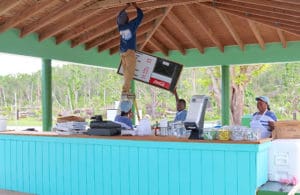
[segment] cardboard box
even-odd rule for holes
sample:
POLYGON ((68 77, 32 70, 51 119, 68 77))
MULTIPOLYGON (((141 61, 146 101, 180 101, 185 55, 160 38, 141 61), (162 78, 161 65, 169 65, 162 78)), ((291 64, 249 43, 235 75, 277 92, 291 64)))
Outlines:
POLYGON ((296 120, 289 120, 285 121, 279 121, 275 122, 275 128, 272 134, 272 137, 276 139, 300 139, 300 121, 296 120))

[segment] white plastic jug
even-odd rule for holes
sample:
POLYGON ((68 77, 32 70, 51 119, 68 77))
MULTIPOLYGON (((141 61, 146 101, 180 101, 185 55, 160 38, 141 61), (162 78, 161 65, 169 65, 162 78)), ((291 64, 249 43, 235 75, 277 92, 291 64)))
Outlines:
POLYGON ((5 117, 1 116, 0 117, 0 131, 6 131, 7 129, 7 119, 5 117))

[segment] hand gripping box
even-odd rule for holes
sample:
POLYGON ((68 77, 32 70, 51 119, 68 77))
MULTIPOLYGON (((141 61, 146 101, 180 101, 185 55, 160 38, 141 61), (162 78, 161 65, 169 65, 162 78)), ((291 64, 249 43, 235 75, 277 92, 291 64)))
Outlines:
POLYGON ((300 179, 300 139, 277 139, 273 141, 272 141, 269 152, 269 171, 268 176, 270 181, 276 181, 285 183, 294 184, 299 183, 300 179))

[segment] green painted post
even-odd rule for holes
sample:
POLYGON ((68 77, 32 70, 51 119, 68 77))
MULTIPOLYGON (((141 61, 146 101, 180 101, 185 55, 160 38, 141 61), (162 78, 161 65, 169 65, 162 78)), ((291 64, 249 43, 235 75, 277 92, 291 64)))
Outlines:
MULTIPOLYGON (((135 94, 136 89, 136 85, 134 80, 132 80, 131 83, 131 93, 134 94, 135 94)), ((133 112, 133 116, 137 116, 136 115, 136 112, 139 112, 137 111, 135 106, 133 103, 133 109, 132 107, 133 112)), ((136 117, 133 117, 133 120, 132 121, 135 126, 136 123, 136 117)))
POLYGON ((222 72, 222 89, 221 87, 222 95, 221 109, 222 111, 222 125, 229 125, 230 123, 230 66, 228 65, 223 65, 221 66, 222 72))
POLYGON ((42 106, 43 122, 42 127, 43 125, 43 131, 51 131, 52 125, 52 87, 51 83, 52 79, 52 73, 51 60, 49 59, 42 59, 42 106))

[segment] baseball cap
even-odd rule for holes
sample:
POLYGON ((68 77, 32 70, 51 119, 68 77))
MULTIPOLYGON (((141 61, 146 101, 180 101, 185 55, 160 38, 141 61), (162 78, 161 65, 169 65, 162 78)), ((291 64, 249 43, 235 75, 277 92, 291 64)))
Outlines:
POLYGON ((270 101, 268 97, 266 96, 260 96, 255 98, 256 101, 260 100, 264 102, 269 105, 270 103, 270 101))
POLYGON ((123 112, 127 113, 131 110, 132 106, 132 102, 128 100, 123 100, 120 104, 120 108, 121 112, 123 112))

